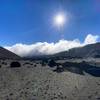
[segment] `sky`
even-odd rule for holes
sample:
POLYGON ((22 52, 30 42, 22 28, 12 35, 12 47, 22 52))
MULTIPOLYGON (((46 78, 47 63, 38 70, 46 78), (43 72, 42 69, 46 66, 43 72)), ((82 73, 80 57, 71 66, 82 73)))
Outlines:
MULTIPOLYGON (((15 46, 16 44, 33 45, 37 44, 38 42, 42 43, 47 42, 48 44, 53 43, 55 44, 62 40, 61 34, 63 34, 63 40, 68 41, 72 41, 76 40, 76 39, 80 41, 80 43, 84 44, 85 40, 86 39, 88 35, 97 36, 98 36, 99 38, 100 32, 100 0, 0 0, 0 45, 3 46, 15 46), (60 31, 57 26, 54 25, 54 17, 60 12, 64 12, 62 13, 66 14, 66 19, 68 20, 64 25, 60 31)), ((100 39, 98 38, 99 39, 94 42, 96 42, 100 41, 100 39)))

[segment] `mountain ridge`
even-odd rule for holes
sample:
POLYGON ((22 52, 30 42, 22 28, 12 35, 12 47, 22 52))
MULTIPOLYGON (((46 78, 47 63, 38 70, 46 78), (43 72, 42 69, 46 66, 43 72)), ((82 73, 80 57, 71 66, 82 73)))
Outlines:
POLYGON ((39 56, 27 57, 25 58, 36 59, 64 59, 79 58, 100 58, 100 42, 97 43, 91 44, 90 44, 80 47, 73 48, 68 50, 69 51, 65 51, 50 55, 43 55, 39 56))
POLYGON ((0 46, 0 59, 21 59, 21 57, 14 53, 0 46))
POLYGON ((74 48, 67 50, 69 51, 65 51, 58 53, 57 53, 52 56, 56 56, 54 57, 58 56, 61 57, 59 56, 63 57, 68 58, 87 58, 91 57, 95 58, 96 56, 96 58, 100 57, 100 42, 97 43, 92 44, 88 44, 88 45, 81 47, 74 48))

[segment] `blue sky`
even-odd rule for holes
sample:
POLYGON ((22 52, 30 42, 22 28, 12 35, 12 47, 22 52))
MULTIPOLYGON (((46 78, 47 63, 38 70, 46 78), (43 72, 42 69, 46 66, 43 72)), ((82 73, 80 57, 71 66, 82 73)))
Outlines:
POLYGON ((58 13, 61 11, 62 11, 69 14, 71 16, 68 16, 69 18, 68 24, 64 24, 66 25, 64 26, 62 32, 64 35, 64 39, 67 40, 73 40, 77 38, 82 42, 83 42, 85 37, 89 34, 96 35, 100 35, 100 1, 98 0, 0 0, 0 45, 13 45, 17 43, 32 44, 32 43, 41 42, 56 42, 60 40, 61 39, 61 35, 59 30, 51 24, 53 24, 53 17, 58 13))

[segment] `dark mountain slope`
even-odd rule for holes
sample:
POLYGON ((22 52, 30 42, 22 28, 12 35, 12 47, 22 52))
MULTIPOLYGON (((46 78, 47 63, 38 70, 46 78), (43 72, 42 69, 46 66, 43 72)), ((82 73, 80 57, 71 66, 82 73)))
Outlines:
POLYGON ((62 52, 52 55, 52 57, 56 57, 65 58, 85 58, 92 57, 96 58, 100 57, 100 43, 96 43, 94 44, 90 44, 83 47, 74 48, 69 50, 69 51, 62 52))
POLYGON ((20 59, 22 58, 17 55, 6 49, 2 47, 0 47, 0 59, 20 59))

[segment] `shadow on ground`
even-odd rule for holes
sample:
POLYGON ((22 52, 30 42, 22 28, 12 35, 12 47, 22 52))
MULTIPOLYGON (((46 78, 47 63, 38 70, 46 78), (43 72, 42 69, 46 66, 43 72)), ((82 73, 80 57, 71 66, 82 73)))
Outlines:
POLYGON ((59 73, 66 71, 70 71, 70 72, 82 75, 84 75, 84 71, 85 72, 91 75, 96 77, 100 77, 100 67, 94 66, 96 65, 91 65, 83 61, 83 62, 78 63, 72 62, 66 62, 62 64, 55 63, 57 64, 57 65, 56 69, 52 71, 59 73), (60 67, 58 66, 61 65, 60 67))

